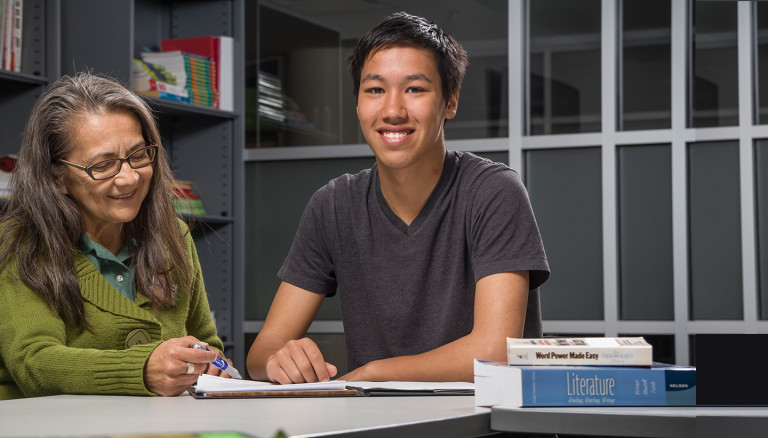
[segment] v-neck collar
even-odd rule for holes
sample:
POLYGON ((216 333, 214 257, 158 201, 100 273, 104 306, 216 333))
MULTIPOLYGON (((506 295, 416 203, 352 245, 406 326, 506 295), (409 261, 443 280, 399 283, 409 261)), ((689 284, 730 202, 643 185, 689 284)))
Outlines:
POLYGON ((152 322, 157 321, 151 310, 150 301, 145 295, 137 292, 135 301, 131 301, 116 290, 88 259, 84 253, 80 252, 76 255, 76 270, 83 298, 102 310, 115 314, 152 322))
POLYGON ((452 173, 455 161, 455 155, 453 151, 447 150, 445 155, 443 168, 439 180, 419 213, 409 226, 400 217, 396 215, 384 198, 381 188, 377 164, 373 165, 373 186, 376 192, 376 196, 380 209, 389 222, 399 231, 406 236, 410 236, 418 230, 420 226, 429 216, 437 202, 447 183, 449 177, 452 173))

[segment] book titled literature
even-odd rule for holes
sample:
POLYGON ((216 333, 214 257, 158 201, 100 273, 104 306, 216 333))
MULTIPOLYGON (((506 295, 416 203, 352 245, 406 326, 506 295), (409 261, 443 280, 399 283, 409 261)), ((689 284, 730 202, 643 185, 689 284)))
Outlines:
POLYGON ((652 362, 652 346, 641 337, 587 337, 583 338, 547 338, 529 339, 507 338, 507 359, 509 365, 589 365, 632 366, 650 366, 652 362))
POLYGON ((540 407, 545 406, 696 406, 696 368, 656 363, 649 367, 577 366, 517 366, 499 362, 484 361, 475 359, 474 365, 475 385, 475 405, 480 406, 540 407))

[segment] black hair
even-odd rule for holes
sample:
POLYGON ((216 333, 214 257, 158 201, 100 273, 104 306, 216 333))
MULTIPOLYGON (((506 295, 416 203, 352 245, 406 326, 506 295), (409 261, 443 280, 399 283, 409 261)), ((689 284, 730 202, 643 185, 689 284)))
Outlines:
POLYGON ((362 67, 370 56, 381 49, 397 45, 409 45, 430 50, 436 56, 437 66, 441 78, 443 98, 447 100, 459 91, 468 64, 467 53, 460 44, 449 34, 440 29, 436 24, 421 17, 402 12, 398 12, 391 15, 364 35, 348 55, 347 61, 353 80, 355 97, 359 95, 362 67))

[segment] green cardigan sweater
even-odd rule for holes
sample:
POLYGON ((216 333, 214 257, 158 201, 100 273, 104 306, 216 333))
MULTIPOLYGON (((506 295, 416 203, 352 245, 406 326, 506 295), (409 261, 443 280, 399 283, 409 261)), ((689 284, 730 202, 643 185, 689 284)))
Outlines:
POLYGON ((76 275, 81 288, 86 316, 92 327, 75 327, 61 319, 57 312, 33 290, 6 270, 0 273, 0 400, 67 393, 88 394, 153 395, 144 385, 143 375, 144 365, 155 348, 164 340, 191 335, 221 350, 223 346, 212 320, 196 249, 188 228, 181 221, 181 226, 194 274, 192 285, 180 285, 176 307, 164 310, 153 309, 145 296, 139 292, 134 303, 124 297, 99 273, 91 262, 81 252, 76 255, 76 275), (126 337, 135 329, 143 329, 151 336, 151 342, 126 348, 126 337))

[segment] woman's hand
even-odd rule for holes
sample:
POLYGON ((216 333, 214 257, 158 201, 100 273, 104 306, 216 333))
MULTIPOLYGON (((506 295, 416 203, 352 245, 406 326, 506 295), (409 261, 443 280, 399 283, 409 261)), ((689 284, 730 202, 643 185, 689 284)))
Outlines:
POLYGON ((160 344, 151 354, 144 367, 144 381, 146 388, 152 392, 162 396, 173 396, 178 395, 197 382, 198 376, 213 366, 208 366, 218 356, 218 351, 212 350, 196 349, 192 347, 200 341, 190 335, 186 337, 170 339, 160 344))
MULTIPOLYGON (((223 371, 214 365, 210 364, 204 374, 222 377, 223 378, 234 378, 230 374, 225 371, 223 371)), ((234 368, 233 364, 231 360, 227 359, 220 353, 218 349, 211 347, 207 344, 202 342, 198 344, 205 346, 208 350, 216 352, 219 357, 228 363, 230 367, 234 368)))

